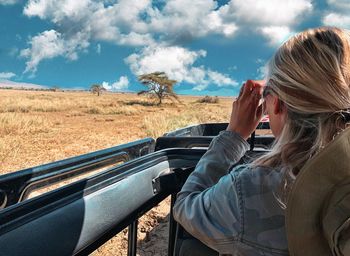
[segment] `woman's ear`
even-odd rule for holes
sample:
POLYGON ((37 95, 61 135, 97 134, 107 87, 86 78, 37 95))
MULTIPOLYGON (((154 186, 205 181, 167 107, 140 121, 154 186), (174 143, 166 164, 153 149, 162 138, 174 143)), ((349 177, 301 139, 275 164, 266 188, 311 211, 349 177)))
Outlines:
POLYGON ((278 97, 274 96, 274 102, 273 100, 274 109, 274 113, 275 115, 280 114, 282 114, 285 110, 285 106, 284 104, 278 97))

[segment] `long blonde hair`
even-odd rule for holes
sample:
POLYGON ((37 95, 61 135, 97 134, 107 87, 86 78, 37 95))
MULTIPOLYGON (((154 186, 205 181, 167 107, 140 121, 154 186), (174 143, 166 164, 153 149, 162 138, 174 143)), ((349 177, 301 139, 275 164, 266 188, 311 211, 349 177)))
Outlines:
POLYGON ((345 129, 350 106, 350 35, 349 31, 333 27, 322 27, 305 31, 294 36, 281 46, 269 63, 267 79, 267 84, 287 109, 286 123, 279 137, 272 147, 271 152, 255 160, 252 164, 281 168, 295 177, 308 159, 318 152, 340 132, 345 129))

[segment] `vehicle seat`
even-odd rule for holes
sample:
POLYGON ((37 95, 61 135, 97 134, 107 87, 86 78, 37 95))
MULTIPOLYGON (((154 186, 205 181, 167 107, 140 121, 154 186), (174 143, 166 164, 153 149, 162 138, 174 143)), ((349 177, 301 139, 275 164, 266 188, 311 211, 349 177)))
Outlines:
POLYGON ((210 248, 197 239, 195 238, 186 231, 184 229, 181 225, 177 223, 177 229, 176 236, 175 249, 174 256, 219 256, 218 252, 210 248))

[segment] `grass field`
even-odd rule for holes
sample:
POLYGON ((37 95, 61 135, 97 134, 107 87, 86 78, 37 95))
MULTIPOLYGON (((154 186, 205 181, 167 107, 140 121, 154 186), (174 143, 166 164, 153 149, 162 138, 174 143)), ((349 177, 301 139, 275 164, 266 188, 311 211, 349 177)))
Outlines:
POLYGON ((222 99, 216 104, 197 103, 198 98, 185 96, 180 97, 182 103, 167 102, 160 106, 152 104, 152 100, 132 94, 105 94, 99 97, 87 92, 40 92, 30 91, 0 90, 0 174, 6 173, 20 169, 85 153, 146 137, 156 137, 161 135, 165 132, 191 124, 207 122, 223 122, 228 120, 231 102, 228 98, 222 99))
MULTIPOLYGON (((3 174, 57 160, 78 155, 147 137, 155 138, 168 131, 183 127, 188 125, 209 122, 227 122, 229 116, 232 99, 228 98, 220 98, 218 103, 211 104, 199 103, 198 97, 180 96, 181 103, 166 102, 160 106, 155 105, 151 99, 130 94, 105 93, 99 97, 87 92, 57 92, 0 90, 0 174, 3 174)), ((167 204, 151 210, 140 222, 140 229, 139 238, 141 242, 140 255, 163 255, 164 248, 166 248, 166 241, 164 237, 156 239, 163 239, 162 243, 152 243, 151 234, 157 231, 158 237, 166 228, 166 217, 169 210, 167 204)), ((126 231, 109 241, 92 255, 125 255, 126 241, 126 231)))

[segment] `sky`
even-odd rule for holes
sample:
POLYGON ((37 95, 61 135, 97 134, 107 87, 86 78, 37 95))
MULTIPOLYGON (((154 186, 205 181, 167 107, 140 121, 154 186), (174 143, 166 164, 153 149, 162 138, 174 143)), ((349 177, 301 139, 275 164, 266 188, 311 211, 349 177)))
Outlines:
POLYGON ((280 44, 296 33, 309 28, 327 25, 350 29, 350 0, 326 0, 322 1, 302 0, 157 0, 27 0, 0 0, 0 83, 26 83, 66 89, 89 89, 92 84, 100 84, 110 91, 136 92, 144 89, 137 79, 138 75, 159 71, 165 72, 169 78, 178 81, 175 87, 175 92, 181 94, 231 96, 237 95, 241 84, 248 79, 260 79, 264 77, 266 64, 280 44))

